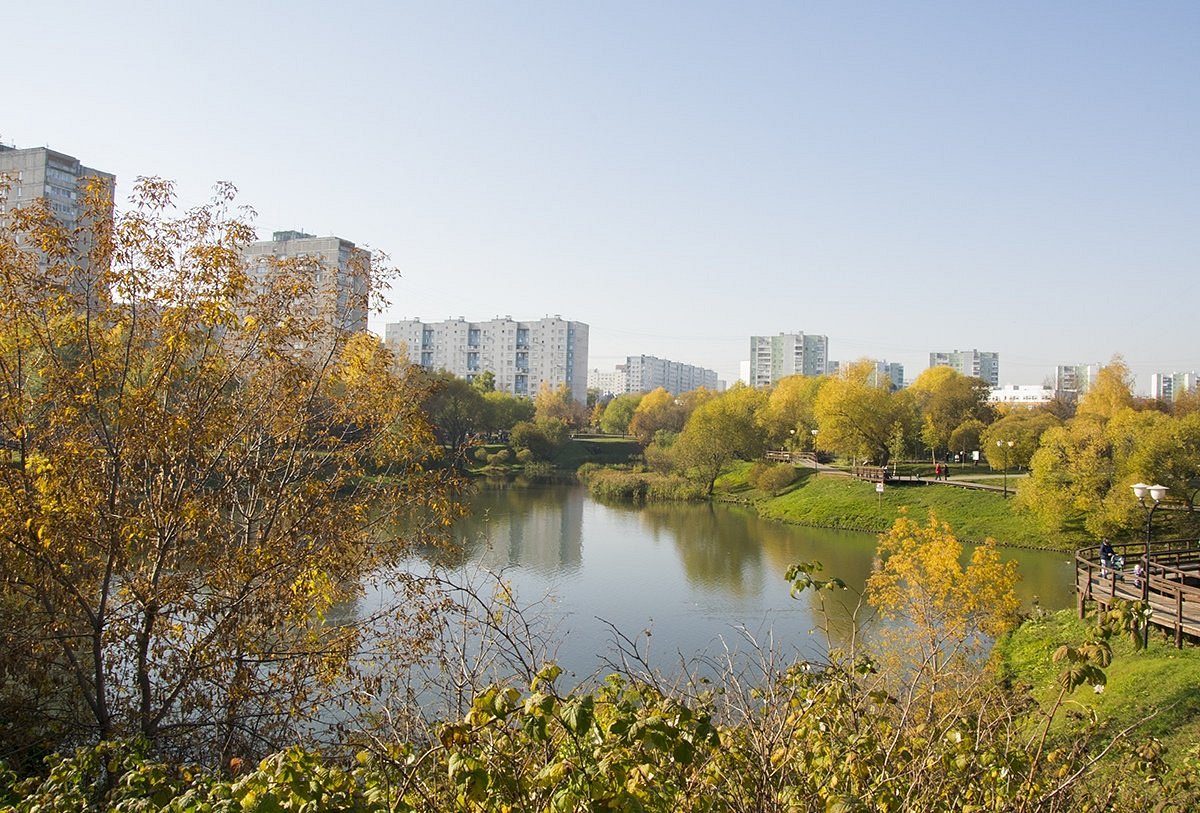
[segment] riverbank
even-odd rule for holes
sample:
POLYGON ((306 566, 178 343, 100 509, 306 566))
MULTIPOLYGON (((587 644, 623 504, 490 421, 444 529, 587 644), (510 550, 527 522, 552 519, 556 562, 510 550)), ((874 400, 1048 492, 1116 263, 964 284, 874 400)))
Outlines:
POLYGON ((904 510, 911 516, 922 518, 932 511, 949 524, 963 541, 976 543, 990 537, 1004 546, 1069 551, 1093 541, 1083 532, 1047 532, 1031 516, 1014 510, 1012 498, 996 492, 960 488, 945 484, 913 482, 888 483, 880 494, 875 484, 843 476, 798 470, 797 481, 775 496, 757 491, 747 479, 751 464, 743 464, 718 480, 714 499, 750 505, 764 518, 801 525, 873 532, 884 532, 904 510))

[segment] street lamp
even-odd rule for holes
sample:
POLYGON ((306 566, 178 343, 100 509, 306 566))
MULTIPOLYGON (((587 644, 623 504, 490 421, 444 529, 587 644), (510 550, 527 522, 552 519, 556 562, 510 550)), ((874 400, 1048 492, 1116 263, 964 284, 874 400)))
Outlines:
POLYGON ((1007 498, 1007 471, 1009 464, 1009 458, 1011 450, 1015 442, 1010 440, 1006 441, 998 440, 996 442, 997 447, 1003 449, 1004 453, 1004 467, 1003 490, 1003 496, 1007 498))
MULTIPOLYGON (((1159 506, 1168 488, 1158 484, 1150 486, 1140 482, 1131 486, 1135 497, 1146 512, 1146 523, 1145 542, 1141 576, 1142 600, 1148 611, 1149 607, 1149 578, 1150 574, 1149 561, 1153 514, 1159 506), (1152 503, 1146 502, 1148 495, 1152 503)), ((1149 624, 1147 616, 1143 624, 1143 648, 1148 647, 1149 624)))

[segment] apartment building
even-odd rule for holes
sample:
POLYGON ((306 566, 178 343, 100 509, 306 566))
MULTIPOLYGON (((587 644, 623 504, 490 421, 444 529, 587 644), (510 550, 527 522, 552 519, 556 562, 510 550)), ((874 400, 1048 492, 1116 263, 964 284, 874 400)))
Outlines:
POLYGON ((113 174, 85 166, 75 157, 44 147, 20 149, 0 144, 0 174, 8 185, 7 194, 0 198, 0 213, 36 200, 45 200, 53 213, 68 227, 77 225, 80 217, 85 184, 91 179, 99 180, 107 187, 110 200, 115 186, 115 178, 113 174))
POLYGON ((1188 372, 1177 372, 1168 374, 1160 373, 1153 373, 1150 378, 1150 397, 1169 402, 1177 399, 1196 388, 1198 379, 1195 371, 1188 372))
POLYGON ((999 388, 999 354, 995 352, 981 352, 977 350, 965 351, 956 350, 951 352, 931 352, 929 367, 946 366, 951 367, 962 375, 980 378, 994 388, 999 388))
POLYGON ((443 370, 470 381, 486 370, 493 374, 497 390, 523 397, 534 398, 544 384, 553 389, 565 385, 580 404, 586 403, 587 383, 588 325, 554 316, 532 321, 518 321, 506 316, 483 322, 469 322, 461 318, 433 323, 411 320, 390 323, 385 326, 385 340, 397 355, 430 370, 443 370))
POLYGON ((1087 391, 1096 380, 1103 364, 1095 363, 1068 365, 1058 365, 1055 369, 1055 380, 1054 387, 1056 392, 1067 397, 1076 399, 1087 391))
POLYGON ((814 376, 827 374, 829 361, 827 336, 801 333, 781 334, 774 336, 750 336, 750 358, 748 384, 753 387, 758 388, 771 386, 783 378, 797 374, 814 376))
POLYGON ((366 330, 369 307, 369 281, 371 265, 370 254, 349 241, 335 236, 322 237, 291 230, 274 232, 271 240, 256 242, 247 247, 243 255, 249 275, 264 284, 273 266, 281 262, 295 260, 314 275, 317 288, 316 308, 338 331, 355 332, 366 330))

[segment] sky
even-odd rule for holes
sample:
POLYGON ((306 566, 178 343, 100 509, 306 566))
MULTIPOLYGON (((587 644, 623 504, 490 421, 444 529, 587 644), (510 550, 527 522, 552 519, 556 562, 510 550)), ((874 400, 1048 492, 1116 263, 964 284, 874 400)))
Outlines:
POLYGON ((371 328, 382 334, 388 320, 560 316, 590 325, 589 367, 610 370, 630 355, 653 355, 713 369, 731 384, 749 353, 749 336, 799 332, 828 335, 830 358, 901 361, 909 381, 926 368, 931 350, 998 351, 1002 384, 1041 384, 1058 364, 1105 363, 1120 353, 1147 392, 1150 373, 1200 369, 1200 2, 800 2, 299 2, 287 2, 25 2, 7 10, 0 142, 19 147, 49 146, 118 176, 120 202, 138 175, 171 178, 184 205, 203 203, 217 181, 231 181, 254 211, 260 238, 285 228, 338 236, 386 253, 402 275, 371 328))

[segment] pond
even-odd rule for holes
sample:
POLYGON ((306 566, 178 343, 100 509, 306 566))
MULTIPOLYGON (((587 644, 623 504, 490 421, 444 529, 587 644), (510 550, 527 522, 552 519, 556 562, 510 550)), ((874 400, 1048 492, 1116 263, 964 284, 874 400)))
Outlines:
MULTIPOLYGON (((826 649, 823 627, 838 644, 850 633, 849 617, 870 571, 877 539, 873 534, 800 527, 764 520, 746 508, 704 504, 610 505, 593 500, 580 484, 484 486, 474 498, 471 515, 458 526, 468 563, 502 573, 520 605, 537 605, 534 611, 554 628, 558 663, 579 680, 608 669, 604 660, 614 658, 617 633, 637 641, 653 667, 669 671, 702 655, 748 648, 748 636, 786 656, 819 657, 826 649), (792 600, 784 574, 791 564, 803 560, 822 562, 824 575, 841 577, 852 589, 818 595, 808 592, 792 600)), ((1003 556, 1019 560, 1022 578, 1018 591, 1027 610, 1035 601, 1050 611, 1074 606, 1072 559, 1065 553, 1006 549, 1003 556)))

